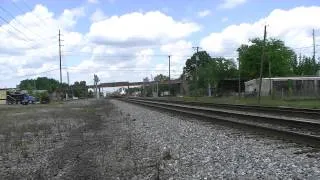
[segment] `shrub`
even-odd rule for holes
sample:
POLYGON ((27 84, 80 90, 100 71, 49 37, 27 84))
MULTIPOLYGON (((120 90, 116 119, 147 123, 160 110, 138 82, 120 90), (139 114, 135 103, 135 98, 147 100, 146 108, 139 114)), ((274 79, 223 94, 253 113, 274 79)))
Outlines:
POLYGON ((50 102, 50 100, 48 92, 44 92, 40 93, 40 103, 42 104, 46 104, 50 102))

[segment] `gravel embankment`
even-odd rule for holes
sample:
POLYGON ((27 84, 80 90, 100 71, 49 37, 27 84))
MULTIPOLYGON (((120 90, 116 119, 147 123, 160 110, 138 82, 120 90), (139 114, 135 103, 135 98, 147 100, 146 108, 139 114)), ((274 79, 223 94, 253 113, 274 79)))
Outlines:
MULTIPOLYGON (((130 177, 134 179, 148 179, 152 178, 169 179, 253 179, 261 178, 264 179, 320 179, 320 153, 313 149, 286 142, 279 140, 261 137, 249 132, 243 132, 242 130, 215 124, 186 117, 182 117, 115 100, 110 101, 118 108, 119 120, 124 121, 121 128, 127 137, 119 136, 114 143, 123 146, 122 142, 126 142, 125 151, 118 149, 118 153, 129 152, 118 156, 125 158, 126 166, 128 166, 128 171, 124 172, 124 165, 119 166, 118 170, 122 171, 122 176, 118 176, 114 171, 109 173, 109 176, 128 177, 131 171, 130 177)), ((112 165, 119 160, 112 161, 114 162, 109 161, 112 165)))

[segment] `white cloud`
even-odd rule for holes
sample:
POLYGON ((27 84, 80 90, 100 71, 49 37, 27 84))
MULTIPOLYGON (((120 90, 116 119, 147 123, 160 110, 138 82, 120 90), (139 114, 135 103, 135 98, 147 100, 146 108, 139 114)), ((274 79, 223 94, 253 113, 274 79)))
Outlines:
POLYGON ((123 16, 113 16, 101 21, 93 23, 90 28, 90 32, 88 33, 88 37, 94 42, 98 44, 105 44, 117 46, 145 46, 156 45, 166 43, 170 41, 183 38, 188 36, 192 33, 200 30, 200 28, 197 24, 190 22, 180 22, 175 20, 171 17, 164 14, 158 11, 152 11, 145 13, 140 13, 136 12, 122 15, 123 16))
POLYGON ((113 2, 114 4, 116 0, 108 0, 108 2, 112 4, 113 2))
POLYGON ((106 19, 104 18, 108 18, 107 17, 101 9, 97 9, 91 16, 91 18, 90 18, 92 22, 96 22, 106 19))
POLYGON ((59 22, 60 21, 62 26, 66 28, 70 28, 74 27, 74 26, 79 18, 85 16, 85 9, 82 7, 78 8, 70 9, 65 9, 59 18, 59 22))
MULTIPOLYGON (((192 54, 192 43, 184 40, 179 40, 179 41, 172 43, 166 44, 161 46, 160 50, 164 53, 170 55, 172 55, 171 60, 171 64, 172 68, 171 68, 173 75, 172 77, 176 78, 182 73, 183 67, 185 64, 186 59, 192 54)), ((159 64, 158 67, 162 67, 164 65, 159 64)))
MULTIPOLYGON (((178 55, 180 51, 177 46, 184 46, 184 43, 172 43, 191 34, 200 28, 197 24, 189 22, 179 22, 166 15, 159 12, 133 13, 121 16, 116 16, 103 20, 98 20, 92 24, 106 23, 111 22, 112 26, 102 26, 101 34, 108 33, 110 28, 111 36, 118 38, 122 36, 127 37, 119 43, 125 43, 129 40, 134 39, 136 44, 129 46, 120 46, 112 44, 97 44, 92 41, 90 33, 86 34, 74 31, 74 29, 80 18, 85 15, 84 8, 65 9, 61 14, 55 14, 49 11, 45 6, 37 5, 32 12, 27 13, 17 17, 21 23, 25 25, 31 32, 23 31, 31 40, 39 37, 33 33, 43 36, 35 41, 20 40, 23 38, 18 32, 11 32, 9 25, 4 24, 1 28, 0 38, 0 77, 0 87, 14 87, 20 80, 28 78, 35 78, 38 76, 47 76, 51 78, 59 79, 59 58, 57 49, 58 29, 61 29, 63 49, 62 66, 63 64, 63 81, 66 81, 66 68, 67 64, 71 82, 82 80, 86 80, 88 84, 92 84, 92 76, 95 72, 101 78, 101 82, 120 81, 128 80, 131 81, 140 81, 143 77, 157 74, 163 72, 167 71, 163 69, 157 69, 158 65, 162 63, 162 57, 153 56, 156 50, 160 50, 159 46, 163 45, 162 52, 169 52, 170 49, 174 49, 178 55), (45 17, 46 23, 39 27, 39 19, 37 17, 45 17), (118 34, 119 29, 122 29, 126 22, 134 23, 124 29, 118 34), (155 46, 143 46, 146 41, 155 46), (143 27, 149 23, 149 28, 143 27), (165 40, 158 43, 163 37, 165 40), (6 45, 10 43, 10 48, 6 45)), ((172 57, 172 75, 174 73, 178 63, 182 64, 182 59, 177 61, 176 57, 172 57)))
POLYGON ((223 0, 223 3, 219 5, 219 8, 226 9, 230 9, 235 8, 235 7, 245 3, 247 0, 223 0))
POLYGON ((88 3, 97 4, 99 3, 99 0, 88 0, 88 3))
POLYGON ((67 50, 74 49, 75 46, 79 46, 85 37, 80 33, 72 31, 79 18, 85 15, 84 8, 65 9, 62 14, 55 15, 54 13, 49 11, 47 7, 39 4, 34 7, 32 11, 26 13, 18 16, 15 18, 20 24, 14 23, 14 19, 10 21, 11 26, 8 24, 4 24, 1 26, 0 41, 0 50, 1 54, 0 59, 0 77, 6 77, 0 79, 0 87, 13 87, 22 79, 31 78, 37 75, 50 75, 55 77, 56 73, 54 71, 46 73, 41 73, 56 68, 58 64, 57 58, 58 60, 57 44, 58 38, 57 34, 59 29, 61 30, 63 42, 63 50, 67 50), (22 34, 11 27, 13 26, 23 32, 22 34), (25 76, 29 74, 35 74, 31 76, 25 76))
POLYGON ((136 66, 139 67, 145 67, 149 65, 152 57, 151 57, 154 53, 154 51, 152 49, 148 48, 149 49, 144 49, 136 53, 136 66))
MULTIPOLYGON (((200 43, 202 47, 216 55, 220 55, 235 56, 237 55, 235 51, 242 43, 247 43, 250 38, 260 37, 261 39, 263 36, 263 28, 266 23, 268 24, 268 37, 279 38, 285 42, 289 46, 294 48, 308 46, 312 46, 312 38, 311 36, 312 28, 319 29, 320 27, 320 22, 313 19, 320 16, 320 7, 298 7, 288 10, 283 10, 277 9, 272 11, 268 16, 257 21, 253 23, 244 23, 237 25, 231 25, 227 27, 220 32, 214 32, 207 36, 202 39, 200 43)), ((319 34, 317 38, 320 38, 319 34)))
POLYGON ((228 17, 223 17, 221 20, 221 22, 227 22, 229 20, 228 17))
POLYGON ((211 11, 209 10, 203 10, 198 12, 198 17, 205 17, 210 15, 211 13, 211 11))

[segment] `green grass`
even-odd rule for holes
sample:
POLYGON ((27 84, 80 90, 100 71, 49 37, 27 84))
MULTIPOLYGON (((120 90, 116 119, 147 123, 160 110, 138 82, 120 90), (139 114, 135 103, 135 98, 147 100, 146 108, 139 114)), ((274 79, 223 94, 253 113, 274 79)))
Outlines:
MULTIPOLYGON (((292 107, 303 108, 320 109, 320 100, 318 99, 311 99, 291 100, 272 99, 269 97, 262 97, 260 103, 260 105, 265 106, 278 106, 292 107)), ((243 98, 239 99, 239 97, 184 97, 178 98, 180 97, 171 98, 173 99, 187 101, 195 101, 207 103, 220 103, 233 104, 254 105, 259 105, 256 97, 248 98, 243 98)))

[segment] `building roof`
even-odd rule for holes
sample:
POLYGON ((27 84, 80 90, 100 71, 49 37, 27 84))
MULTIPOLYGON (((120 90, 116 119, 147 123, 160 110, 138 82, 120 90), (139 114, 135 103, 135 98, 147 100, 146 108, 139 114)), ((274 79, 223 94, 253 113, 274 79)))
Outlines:
POLYGON ((0 88, 0 90, 15 90, 15 88, 0 88))
MULTIPOLYGON (((275 81, 279 80, 277 81, 290 80, 320 80, 320 77, 318 76, 312 76, 314 77, 308 76, 299 76, 297 77, 280 77, 264 78, 261 79, 265 80, 270 80, 270 79, 275 81)), ((250 80, 249 81, 255 80, 259 80, 259 78, 250 80)))
MULTIPOLYGON (((301 76, 303 77, 299 76, 301 77, 275 77, 270 79, 273 80, 320 80, 320 77, 318 76, 301 76)), ((265 78, 263 79, 268 79, 269 81, 269 78, 265 78)))

